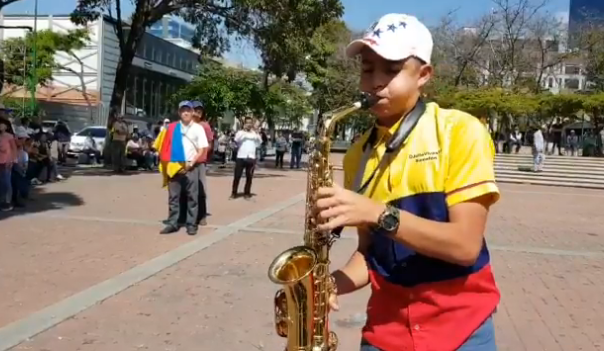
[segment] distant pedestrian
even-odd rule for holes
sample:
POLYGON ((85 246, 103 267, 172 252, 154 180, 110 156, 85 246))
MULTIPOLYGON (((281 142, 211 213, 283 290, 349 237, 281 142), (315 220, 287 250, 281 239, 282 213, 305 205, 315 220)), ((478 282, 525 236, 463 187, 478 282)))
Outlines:
POLYGON ((111 161, 113 166, 113 170, 117 173, 123 173, 125 169, 125 162, 126 140, 128 136, 128 126, 124 120, 122 115, 117 115, 116 119, 113 124, 111 130, 112 139, 111 142, 111 161))
POLYGON ((304 134, 299 130, 295 130, 291 135, 291 141, 290 164, 290 168, 300 168, 302 153, 303 153, 304 139, 304 134))
POLYGON ((246 180, 244 190, 244 197, 247 199, 251 197, 251 188, 256 162, 256 153, 261 144, 262 140, 253 123, 253 119, 250 117, 246 117, 245 120, 244 128, 236 133, 234 140, 238 145, 231 196, 232 200, 233 199, 238 197, 238 191, 239 183, 245 169, 246 180))
POLYGON ((283 165, 284 155, 286 152, 288 147, 288 143, 287 140, 284 135, 281 131, 275 142, 275 150, 276 156, 275 167, 278 168, 283 168, 283 165))
POLYGON ((545 160, 545 142, 543 133, 547 130, 547 127, 544 125, 534 133, 533 138, 533 145, 532 149, 533 159, 533 172, 543 172, 543 167, 545 160))
POLYGON ((571 156, 577 156, 578 152, 578 148, 579 140, 574 130, 571 130, 569 135, 567 136, 566 145, 567 148, 570 153, 571 156))

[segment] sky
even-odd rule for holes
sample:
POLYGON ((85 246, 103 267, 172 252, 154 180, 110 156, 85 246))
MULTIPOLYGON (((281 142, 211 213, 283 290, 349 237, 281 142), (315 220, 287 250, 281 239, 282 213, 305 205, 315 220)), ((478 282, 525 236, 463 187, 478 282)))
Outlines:
MULTIPOLYGON (((342 0, 345 7, 344 19, 353 30, 363 30, 384 14, 395 12, 415 15, 427 25, 436 24, 441 17, 454 10, 456 19, 463 23, 470 23, 474 20, 479 18, 493 7, 491 0, 369 0, 342 0)), ((240 63, 248 67, 257 67, 260 61, 258 56, 254 49, 252 44, 245 42, 233 43, 231 51, 224 55, 226 59, 234 63, 240 63)), ((39 14, 69 14, 75 7, 77 0, 39 0, 39 14)), ((5 13, 33 14, 35 0, 21 0, 3 9, 5 13)), ((547 11, 562 17, 567 16, 570 0, 547 0, 547 11)), ((130 0, 121 0, 126 5, 130 5, 130 0)))

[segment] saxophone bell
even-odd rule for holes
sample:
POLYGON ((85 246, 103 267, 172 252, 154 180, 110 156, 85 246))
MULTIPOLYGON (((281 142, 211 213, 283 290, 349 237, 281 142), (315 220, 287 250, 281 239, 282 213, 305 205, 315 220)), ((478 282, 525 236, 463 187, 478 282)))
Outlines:
POLYGON ((313 273, 317 264, 317 256, 314 250, 305 246, 298 246, 289 249, 277 256, 269 266, 268 277, 273 283, 283 286, 283 289, 277 291, 274 299, 275 311, 275 326, 277 334, 282 337, 288 337, 288 343, 287 350, 297 350, 302 347, 309 350, 313 343, 313 307, 315 303, 313 283, 314 284, 313 273))

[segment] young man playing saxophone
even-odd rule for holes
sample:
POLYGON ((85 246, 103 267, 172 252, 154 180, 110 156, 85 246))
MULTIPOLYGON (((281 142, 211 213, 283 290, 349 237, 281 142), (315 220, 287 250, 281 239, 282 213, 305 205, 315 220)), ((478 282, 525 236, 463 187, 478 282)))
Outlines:
MULTIPOLYGON (((423 104, 420 99, 422 87, 430 80, 433 71, 430 65, 433 42, 429 30, 414 17, 402 14, 390 14, 381 18, 363 38, 352 42, 347 49, 348 56, 360 55, 362 60, 361 89, 380 99, 370 110, 378 118, 373 130, 366 133, 349 149, 344 159, 345 187, 335 186, 319 189, 316 207, 319 216, 327 222, 320 229, 329 230, 344 226, 358 228, 359 246, 345 266, 333 274, 338 295, 348 294, 370 284, 372 291, 367 310, 367 321, 363 331, 362 351, 401 351, 405 350, 430 351, 496 351, 492 316, 501 297, 491 270, 484 234, 489 209, 499 198, 493 167, 494 149, 490 136, 477 118, 460 111, 443 109, 433 103, 423 104), (417 116, 417 121, 407 138, 397 150, 386 150, 390 140, 411 116, 417 116)), ((330 297, 331 308, 338 310, 336 295, 330 297)))

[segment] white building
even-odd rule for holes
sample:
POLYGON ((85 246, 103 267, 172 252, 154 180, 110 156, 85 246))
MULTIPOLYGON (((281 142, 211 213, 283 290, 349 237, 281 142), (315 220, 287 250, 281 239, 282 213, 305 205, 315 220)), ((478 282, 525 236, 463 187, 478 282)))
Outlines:
MULTIPOLYGON (((61 52, 56 53, 56 62, 63 67, 54 71, 51 81, 47 86, 37 88, 37 98, 48 119, 62 118, 75 127, 92 124, 104 124, 108 116, 109 108, 117 66, 120 55, 117 37, 115 33, 114 20, 105 17, 87 25, 90 39, 87 46, 71 55, 61 52)), ((142 116, 141 118, 154 122, 174 110, 168 103, 169 98, 181 86, 192 80, 197 71, 200 57, 193 51, 149 34, 145 34, 134 59, 125 100, 126 113, 142 116)), ((70 20, 69 15, 56 15, 52 16, 37 16, 37 31, 47 30, 66 32, 77 27, 70 20)), ((0 25, 12 27, 34 27, 34 17, 29 15, 0 15, 0 25)), ((2 97, 29 98, 29 93, 22 87, 4 87, 2 97)), ((0 42, 8 38, 25 36, 28 29, 0 29, 0 42)))

